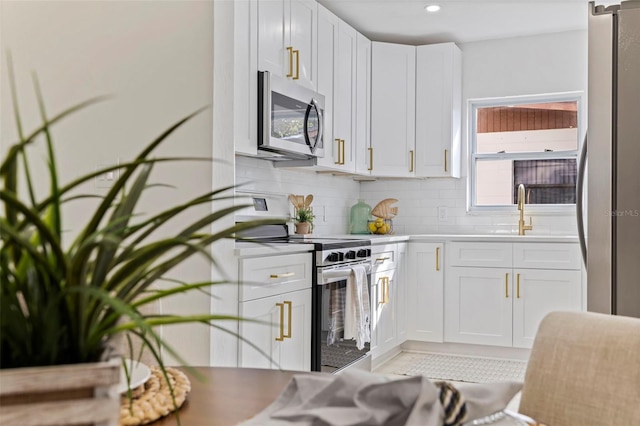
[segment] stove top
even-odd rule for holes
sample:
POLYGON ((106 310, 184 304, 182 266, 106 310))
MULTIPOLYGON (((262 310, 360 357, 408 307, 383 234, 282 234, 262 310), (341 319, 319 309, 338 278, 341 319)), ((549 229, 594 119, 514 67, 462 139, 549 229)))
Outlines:
POLYGON ((372 244, 370 240, 356 239, 352 239, 313 237, 304 237, 290 236, 287 241, 290 243, 299 243, 314 244, 317 251, 318 250, 329 250, 342 248, 363 247, 368 247, 372 244))

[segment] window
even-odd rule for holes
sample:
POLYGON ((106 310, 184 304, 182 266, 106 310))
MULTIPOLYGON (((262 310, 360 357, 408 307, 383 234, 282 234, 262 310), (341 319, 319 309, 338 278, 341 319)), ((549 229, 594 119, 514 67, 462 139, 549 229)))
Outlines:
POLYGON ((580 115, 581 95, 573 93, 497 99, 476 100, 469 103, 472 121, 470 150, 471 154, 469 196, 471 210, 511 210, 517 202, 517 189, 520 184, 525 185, 525 203, 545 206, 539 210, 559 210, 574 205, 580 128, 579 119, 580 115))

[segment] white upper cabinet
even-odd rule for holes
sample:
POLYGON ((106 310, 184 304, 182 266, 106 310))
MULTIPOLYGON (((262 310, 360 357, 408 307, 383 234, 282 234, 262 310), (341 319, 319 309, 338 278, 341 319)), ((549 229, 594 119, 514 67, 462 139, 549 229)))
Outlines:
POLYGON ((379 176, 410 177, 415 176, 415 119, 416 50, 415 46, 376 42, 372 42, 371 91, 371 121, 372 175, 379 176))
POLYGON ((338 71, 336 81, 334 125, 334 137, 340 138, 340 154, 339 163, 345 171, 355 171, 355 165, 356 96, 356 54, 357 32, 348 24, 341 22, 339 26, 337 61, 337 67, 338 71))
POLYGON ((356 127, 355 142, 356 157, 355 172, 361 174, 371 174, 373 157, 372 155, 370 127, 371 123, 371 41, 361 34, 357 34, 356 57, 356 127))
POLYGON ((454 43, 417 46, 416 66, 417 70, 416 79, 416 177, 460 177, 461 119, 461 51, 454 43))
POLYGON ((318 92, 325 96, 325 129, 324 133, 325 149, 325 157, 319 160, 320 168, 351 172, 355 171, 356 92, 356 45, 358 32, 323 7, 318 5, 318 43, 317 47, 318 61, 318 92))
POLYGON ((296 81, 300 84, 313 90, 317 88, 316 78, 317 72, 315 42, 317 35, 317 23, 316 19, 317 7, 315 0, 262 0, 257 2, 258 12, 258 68, 262 71, 269 71, 276 75, 286 77, 296 81))
POLYGON ((233 74, 234 90, 234 145, 236 153, 253 156, 257 155, 257 45, 256 41, 257 27, 257 1, 235 1, 233 5, 234 9, 234 58, 233 74))
POLYGON ((318 159, 318 165, 322 168, 338 168, 338 154, 339 144, 334 141, 334 90, 336 77, 338 73, 334 53, 337 49, 338 41, 338 34, 339 18, 322 6, 318 4, 317 35, 318 33, 317 46, 318 76, 317 81, 317 91, 325 97, 324 126, 323 136, 325 152, 324 157, 318 159))

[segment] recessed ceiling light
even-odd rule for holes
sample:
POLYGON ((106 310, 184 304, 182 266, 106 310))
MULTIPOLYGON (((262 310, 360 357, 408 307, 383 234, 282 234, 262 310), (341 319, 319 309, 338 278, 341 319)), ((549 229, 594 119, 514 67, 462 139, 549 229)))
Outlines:
POLYGON ((440 10, 440 6, 435 4, 431 5, 427 5, 425 8, 426 11, 429 12, 436 12, 440 10))

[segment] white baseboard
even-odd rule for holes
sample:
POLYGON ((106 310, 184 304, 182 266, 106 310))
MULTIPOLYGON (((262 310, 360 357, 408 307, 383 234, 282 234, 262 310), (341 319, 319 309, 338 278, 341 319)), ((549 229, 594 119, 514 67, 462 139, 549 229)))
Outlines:
MULTIPOLYGON (((402 343, 401 350, 407 352, 426 352, 456 355, 474 356, 503 359, 524 360, 528 360, 530 355, 530 349, 491 346, 451 343, 439 343, 414 341, 410 340, 402 343)), ((377 363, 374 360, 374 369, 377 363)))

